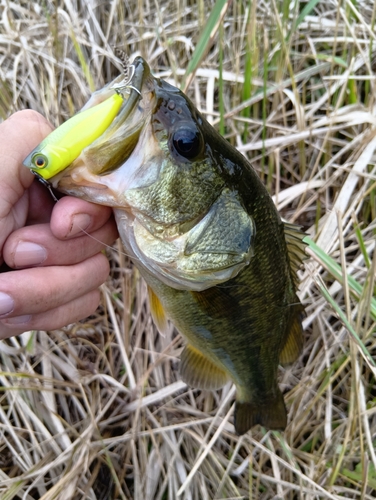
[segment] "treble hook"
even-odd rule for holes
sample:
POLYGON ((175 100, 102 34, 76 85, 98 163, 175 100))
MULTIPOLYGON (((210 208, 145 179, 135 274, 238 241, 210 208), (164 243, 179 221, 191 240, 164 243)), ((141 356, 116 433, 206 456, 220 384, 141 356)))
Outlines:
POLYGON ((34 170, 31 170, 31 171, 38 180, 40 182, 48 189, 54 201, 57 202, 58 200, 53 192, 51 184, 38 173, 34 170))
POLYGON ((125 92, 130 93, 130 90, 134 90, 138 94, 142 100, 142 95, 139 89, 132 85, 131 84, 135 71, 135 68, 133 64, 131 66, 129 63, 129 58, 127 54, 123 50, 116 48, 115 53, 120 60, 123 68, 124 79, 120 82, 115 84, 110 88, 116 91, 116 93, 124 97, 122 91, 125 92))

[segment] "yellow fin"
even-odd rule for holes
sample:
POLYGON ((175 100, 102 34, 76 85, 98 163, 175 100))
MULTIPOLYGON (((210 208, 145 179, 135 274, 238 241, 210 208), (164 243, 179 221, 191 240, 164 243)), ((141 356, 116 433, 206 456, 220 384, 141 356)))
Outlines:
POLYGON ((277 393, 261 404, 257 404, 252 402, 244 402, 236 401, 234 419, 234 424, 236 432, 240 435, 244 434, 252 427, 257 424, 259 424, 270 430, 284 430, 287 424, 287 414, 283 396, 279 389, 277 389, 277 393))
POLYGON ((228 377, 225 371, 218 367, 198 350, 191 345, 187 345, 183 351, 181 356, 180 373, 184 382, 195 388, 207 390, 215 390, 224 386, 228 382, 228 377))
POLYGON ((296 286, 298 285, 297 271, 302 267, 304 260, 308 258, 308 256, 305 252, 306 244, 302 241, 306 235, 305 233, 301 231, 299 226, 290 223, 284 222, 284 229, 285 237, 288 253, 292 274, 293 279, 296 286))
POLYGON ((301 352, 303 345, 303 337, 302 320, 304 308, 300 305, 291 306, 295 309, 294 310, 293 316, 288 328, 289 333, 286 341, 280 354, 279 358, 280 364, 285 366, 291 364, 297 359, 301 352))
POLYGON ((168 331, 168 323, 166 315, 162 305, 159 299, 152 289, 148 285, 148 289, 149 303, 151 312, 153 320, 159 331, 162 335, 166 335, 168 331))

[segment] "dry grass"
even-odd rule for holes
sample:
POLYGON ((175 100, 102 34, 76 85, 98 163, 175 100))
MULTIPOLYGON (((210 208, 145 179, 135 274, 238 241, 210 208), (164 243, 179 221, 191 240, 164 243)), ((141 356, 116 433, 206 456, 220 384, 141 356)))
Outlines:
MULTIPOLYGON (((375 304, 374 300, 376 207, 375 6, 371 0, 330 0, 306 3, 269 0, 248 2, 232 1, 213 45, 201 62, 187 93, 216 126, 220 126, 230 141, 247 154, 272 193, 286 220, 300 222, 325 253, 320 257, 312 246, 312 257, 302 275, 301 296, 307 310, 305 352, 291 369, 280 370, 280 383, 290 410, 288 427, 284 433, 268 432, 258 427, 239 439, 232 426, 233 387, 210 394, 190 389, 178 379, 177 369, 182 340, 173 328, 164 339, 157 332, 150 317, 144 283, 118 246, 108 252, 112 268, 111 280, 103 287, 103 303, 95 316, 59 331, 27 333, 0 343, 0 499, 8 499, 240 499, 372 499, 376 493, 375 304), (327 254, 346 270, 336 280, 327 254), (222 46, 223 68, 218 63, 222 46), (218 93, 218 77, 224 93, 218 93)), ((92 90, 111 80, 120 68, 113 55, 113 46, 126 47, 129 55, 142 54, 156 73, 180 83, 207 16, 209 2, 132 0, 104 2, 77 0, 35 2, 0 0, 0 114, 4 117, 27 106, 40 111, 57 126, 86 102, 92 90)))

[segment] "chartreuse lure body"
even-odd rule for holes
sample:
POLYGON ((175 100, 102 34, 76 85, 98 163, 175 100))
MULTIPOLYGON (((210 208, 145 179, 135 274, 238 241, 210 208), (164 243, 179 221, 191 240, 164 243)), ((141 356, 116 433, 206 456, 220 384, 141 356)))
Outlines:
POLYGON ((57 128, 42 141, 26 158, 23 163, 35 173, 47 180, 66 168, 69 165, 81 154, 82 150, 91 144, 104 133, 117 115, 124 100, 120 94, 116 93, 104 101, 77 114, 57 128))

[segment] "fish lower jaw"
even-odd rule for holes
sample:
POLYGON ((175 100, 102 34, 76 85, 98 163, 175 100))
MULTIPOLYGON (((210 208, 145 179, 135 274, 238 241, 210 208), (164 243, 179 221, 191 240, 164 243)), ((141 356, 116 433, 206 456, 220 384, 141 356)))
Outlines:
POLYGON ((108 176, 99 176, 91 173, 83 166, 68 169, 51 179, 52 186, 62 192, 90 202, 114 208, 130 211, 131 209, 122 195, 122 190, 117 190, 115 184, 108 182, 108 176))
POLYGON ((89 188, 96 191, 106 190, 107 186, 100 182, 100 177, 90 173, 84 165, 76 167, 72 165, 65 170, 53 177, 50 181, 53 187, 63 192, 73 191, 78 193, 77 197, 83 188, 89 188))

